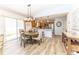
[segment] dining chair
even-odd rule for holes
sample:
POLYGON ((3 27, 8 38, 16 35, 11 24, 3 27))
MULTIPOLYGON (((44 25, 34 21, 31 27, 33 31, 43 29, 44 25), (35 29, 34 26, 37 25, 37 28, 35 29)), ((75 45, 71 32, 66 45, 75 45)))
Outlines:
POLYGON ((37 40, 39 45, 40 45, 40 44, 42 41, 42 31, 38 30, 39 35, 38 36, 33 38, 33 39, 37 40))
POLYGON ((29 39, 26 35, 25 37, 24 31, 20 31, 20 38, 21 44, 20 42, 21 46, 23 45, 25 49, 26 42, 27 43, 28 43, 28 39, 29 39))

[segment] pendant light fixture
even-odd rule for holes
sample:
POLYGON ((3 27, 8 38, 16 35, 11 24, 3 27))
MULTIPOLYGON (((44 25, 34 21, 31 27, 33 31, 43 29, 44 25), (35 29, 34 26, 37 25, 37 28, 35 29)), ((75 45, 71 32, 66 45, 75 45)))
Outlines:
POLYGON ((33 17, 31 15, 31 4, 28 4, 27 7, 27 14, 28 14, 26 19, 24 20, 28 21, 32 21, 33 19, 33 17))

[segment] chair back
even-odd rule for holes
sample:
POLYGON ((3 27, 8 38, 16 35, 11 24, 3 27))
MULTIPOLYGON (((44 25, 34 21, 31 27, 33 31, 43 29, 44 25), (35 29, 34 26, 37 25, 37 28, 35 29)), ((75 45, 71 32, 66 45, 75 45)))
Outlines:
POLYGON ((38 31, 39 35, 38 35, 41 39, 42 37, 42 33, 43 33, 41 29, 38 29, 38 31))
POLYGON ((24 39, 25 35, 24 34, 24 30, 19 30, 20 34, 20 38, 23 39, 24 39))

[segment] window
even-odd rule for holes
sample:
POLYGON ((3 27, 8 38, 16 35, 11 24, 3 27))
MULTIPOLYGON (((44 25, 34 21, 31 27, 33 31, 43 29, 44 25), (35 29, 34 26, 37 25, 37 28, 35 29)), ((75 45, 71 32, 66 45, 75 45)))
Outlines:
POLYGON ((18 39, 20 35, 18 34, 20 34, 19 31, 20 29, 24 29, 24 24, 23 20, 17 20, 17 33, 18 39))
POLYGON ((5 17, 4 21, 5 19, 5 41, 9 40, 16 39, 16 19, 5 17))

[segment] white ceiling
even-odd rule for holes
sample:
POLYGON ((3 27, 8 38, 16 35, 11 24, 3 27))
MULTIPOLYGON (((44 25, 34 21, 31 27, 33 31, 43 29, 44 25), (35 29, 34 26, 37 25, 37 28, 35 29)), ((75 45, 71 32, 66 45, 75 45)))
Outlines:
MULTIPOLYGON (((51 0, 0 0, 0 8, 9 11, 22 15, 22 16, 27 16, 28 13, 27 13, 27 6, 30 3, 31 4, 31 14, 32 14, 32 16, 40 17, 39 16, 50 15, 50 14, 56 14, 56 13, 64 13, 64 12, 69 12, 73 8, 71 4, 52 4, 51 0), (48 2, 48 4, 44 2, 48 2), (50 1, 50 2, 49 1, 50 1), (50 4, 49 4, 50 3, 50 4)), ((56 2, 56 0, 55 1, 56 2)), ((54 3, 54 2, 53 2, 54 3)))
MULTIPOLYGON (((23 5, 16 5, 10 4, 12 5, 1 5, 1 8, 6 10, 15 12, 24 16, 27 16, 28 15, 27 10, 27 4, 23 5)), ((40 11, 42 11, 40 10, 46 7, 47 6, 43 5, 38 5, 34 4, 34 6, 32 3, 31 10, 31 14, 34 15, 40 11)))

